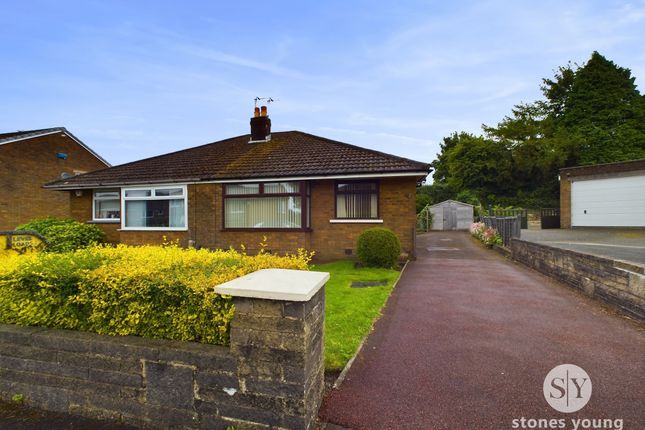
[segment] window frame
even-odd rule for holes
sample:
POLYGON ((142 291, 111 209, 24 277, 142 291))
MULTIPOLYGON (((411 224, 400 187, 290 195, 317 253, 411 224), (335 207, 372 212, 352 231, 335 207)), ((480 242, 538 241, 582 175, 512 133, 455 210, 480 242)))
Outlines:
POLYGON ((146 186, 130 186, 121 188, 121 230, 126 231, 187 231, 189 222, 188 217, 188 193, 186 184, 157 184, 146 186), (185 223, 184 227, 126 227, 126 201, 179 200, 180 198, 184 200, 184 219, 185 223), (169 188, 181 188, 183 196, 155 196, 156 189, 167 189, 169 188), (136 190, 145 191, 150 190, 152 195, 144 197, 126 197, 126 192, 136 190))
POLYGON ((279 180, 270 181, 222 183, 222 221, 221 231, 232 232, 256 232, 260 231, 269 232, 300 232, 311 231, 311 223, 308 205, 311 197, 310 181, 279 180), (288 228, 284 227, 226 227, 226 199, 233 199, 257 198, 265 198, 276 197, 301 197, 301 227, 288 228), (298 192, 290 193, 265 193, 264 188, 265 184, 276 183, 281 183, 283 182, 294 182, 299 183, 298 192), (226 194, 226 187, 234 185, 250 185, 252 184, 259 184, 258 193, 252 194, 226 194))
POLYGON ((92 222, 101 223, 120 223, 121 219, 122 209, 120 188, 108 188, 104 189, 92 189, 92 222), (119 218, 96 218, 96 205, 97 201, 105 201, 108 200, 119 200, 119 218), (99 192, 116 192, 119 196, 115 199, 109 198, 97 198, 96 193, 99 192))
POLYGON ((355 179, 351 180, 334 180, 334 218, 330 221, 337 222, 356 222, 363 221, 371 223, 383 222, 380 218, 380 181, 377 179, 355 179), (365 194, 369 195, 376 194, 377 203, 375 216, 370 218, 358 217, 338 217, 338 194, 342 195, 351 194, 365 194), (338 188, 339 184, 348 184, 351 183, 364 183, 375 184, 376 188, 375 192, 339 192, 338 188))

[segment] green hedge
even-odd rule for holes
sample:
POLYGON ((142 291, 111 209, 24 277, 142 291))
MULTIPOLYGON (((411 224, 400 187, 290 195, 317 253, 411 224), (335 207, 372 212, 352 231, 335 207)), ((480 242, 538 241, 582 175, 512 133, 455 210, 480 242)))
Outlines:
POLYGON ((216 294, 212 288, 216 285, 262 268, 307 269, 310 255, 304 252, 283 257, 262 253, 256 256, 249 256, 233 251, 214 251, 152 246, 134 247, 120 245, 116 247, 98 246, 67 253, 34 253, 5 257, 0 268, 0 323, 82 330, 111 335, 132 335, 220 344, 227 344, 229 323, 233 315, 234 308, 230 298, 216 294))
POLYGON ((46 248, 47 251, 56 252, 65 252, 80 249, 103 242, 105 238, 105 234, 98 226, 90 224, 86 224, 70 219, 66 219, 51 217, 36 219, 17 227, 16 230, 35 230, 45 237, 49 243, 46 248))
POLYGON ((401 251, 399 239, 392 231, 386 228, 377 228, 368 229, 361 233, 357 242, 357 253, 361 262, 370 267, 381 267, 390 268, 395 266, 398 260, 401 251))

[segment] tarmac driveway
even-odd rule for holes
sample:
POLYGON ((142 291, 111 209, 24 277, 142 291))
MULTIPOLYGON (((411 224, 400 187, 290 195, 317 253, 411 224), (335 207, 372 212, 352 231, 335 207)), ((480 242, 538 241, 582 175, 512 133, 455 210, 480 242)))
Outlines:
POLYGON ((409 264, 374 329, 339 389, 330 391, 320 411, 320 420, 355 429, 512 429, 513 419, 566 419, 566 429, 572 429, 571 419, 600 418, 623 419, 624 429, 645 428, 645 337, 641 327, 606 310, 599 304, 533 271, 509 261, 490 250, 482 248, 464 232, 435 232, 418 237, 418 260, 409 264), (543 383, 546 375, 555 365, 571 363, 583 368, 592 379, 593 393, 588 404, 579 412, 564 414, 552 409, 543 398, 543 383))

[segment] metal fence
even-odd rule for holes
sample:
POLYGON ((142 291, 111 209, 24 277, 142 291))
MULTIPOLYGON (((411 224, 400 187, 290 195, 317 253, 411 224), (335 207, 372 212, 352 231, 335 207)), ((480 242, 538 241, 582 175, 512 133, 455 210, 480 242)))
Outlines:
POLYGON ((520 216, 504 217, 498 217, 482 216, 481 218, 483 223, 488 227, 493 228, 500 234, 504 247, 509 247, 512 238, 518 238, 520 237, 522 221, 520 216))
POLYGON ((528 228, 528 209, 489 209, 486 216, 493 217, 520 217, 521 227, 523 230, 528 228))

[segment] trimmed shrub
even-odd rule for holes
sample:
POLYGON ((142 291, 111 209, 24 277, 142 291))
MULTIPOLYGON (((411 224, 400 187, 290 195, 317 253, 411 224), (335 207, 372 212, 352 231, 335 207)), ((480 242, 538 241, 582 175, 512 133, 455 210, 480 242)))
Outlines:
POLYGON ((401 251, 399 239, 392 231, 386 228, 371 228, 362 232, 358 238, 357 245, 357 251, 360 261, 364 264, 371 267, 383 267, 390 268, 396 265, 401 251))
POLYGON ((103 231, 96 225, 82 223, 75 220, 51 217, 33 220, 28 223, 16 227, 16 230, 34 230, 40 233, 47 239, 49 243, 46 250, 52 252, 66 252, 84 248, 103 242, 105 238, 103 231))
POLYGON ((132 335, 207 343, 226 344, 229 338, 229 324, 235 310, 231 298, 214 293, 214 286, 259 269, 268 268, 282 268, 306 270, 312 254, 302 251, 295 255, 277 256, 262 252, 255 257, 234 251, 183 249, 173 245, 164 247, 154 246, 131 247, 119 245, 115 247, 97 246, 66 253, 32 253, 8 258, 0 268, 0 323, 83 330, 110 335, 132 335))

